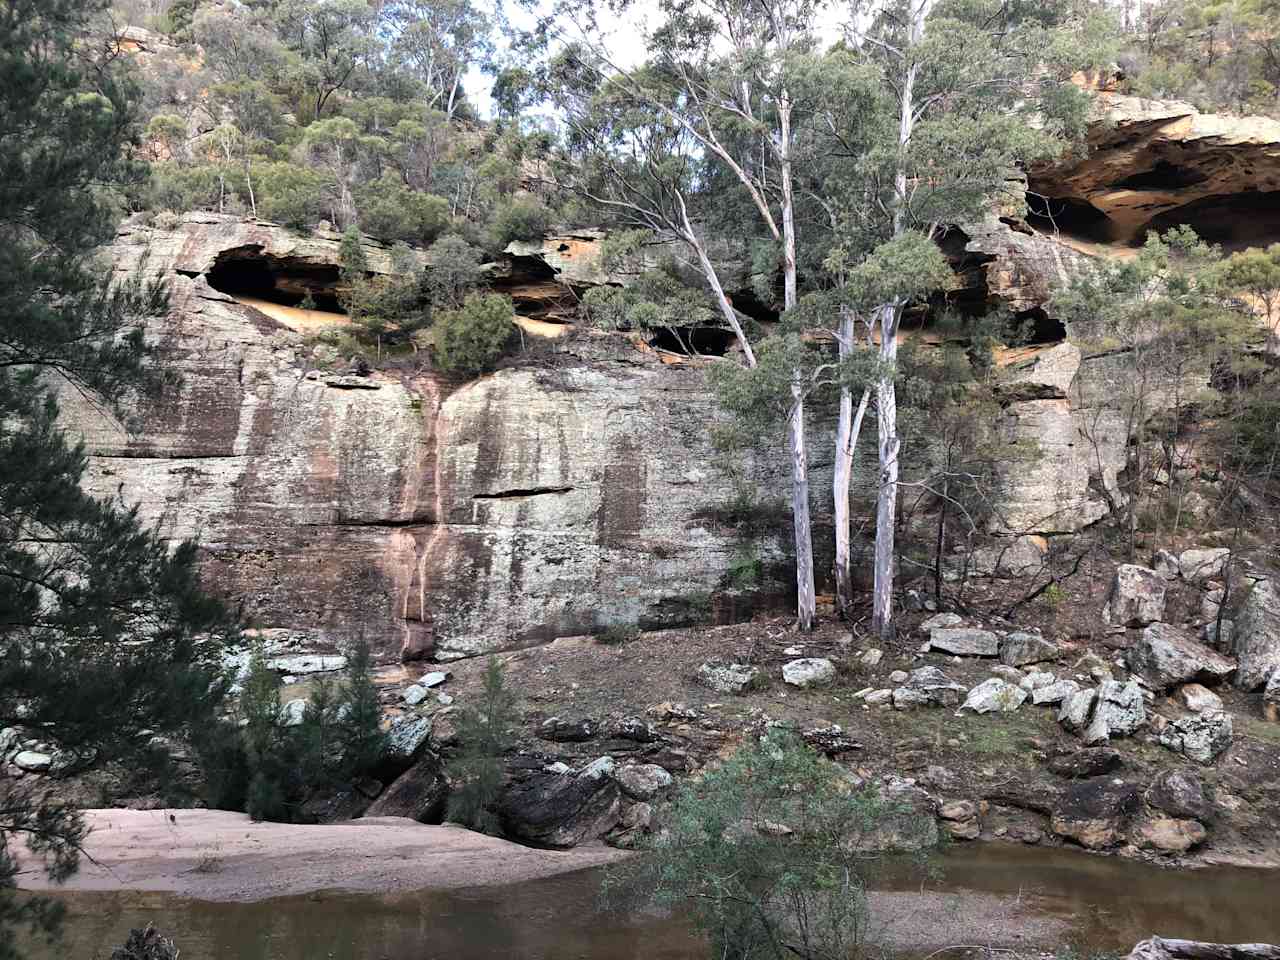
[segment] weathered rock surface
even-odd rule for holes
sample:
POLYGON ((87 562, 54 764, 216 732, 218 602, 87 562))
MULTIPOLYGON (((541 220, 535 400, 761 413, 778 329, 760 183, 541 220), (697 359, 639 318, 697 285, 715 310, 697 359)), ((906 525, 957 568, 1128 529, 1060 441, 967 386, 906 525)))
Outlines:
POLYGON ((1223 712, 1210 712, 1204 714, 1187 716, 1172 722, 1159 734, 1160 744, 1199 763, 1209 764, 1231 745, 1233 737, 1233 722, 1230 714, 1223 712))
POLYGON ((951 628, 935 628, 930 631, 930 649, 942 651, 953 655, 995 657, 999 652, 999 639, 995 633, 987 630, 971 628, 949 627, 951 628))
POLYGON ((442 823, 449 794, 449 783, 444 774, 442 761, 436 755, 428 753, 390 784, 365 811, 365 817, 387 816, 406 817, 422 823, 442 823))
MULTIPOLYGON (((911 671, 905 683, 891 692, 894 708, 902 710, 923 706, 956 706, 967 692, 964 686, 954 682, 936 667, 924 667, 911 671)), ((866 699, 871 703, 871 696, 866 699)))
POLYGON ((1235 623, 1235 650, 1239 662, 1234 685, 1248 691, 1257 690, 1265 685, 1275 670, 1280 669, 1280 593, 1272 579, 1257 582, 1244 601, 1235 623))
POLYGON ((1207 836, 1207 829, 1195 819, 1181 819, 1165 816, 1152 812, 1146 812, 1134 820, 1130 828, 1130 840, 1137 847, 1165 853, 1184 853, 1205 840, 1207 836))
POLYGON ((1174 769, 1161 772, 1145 792, 1144 798, 1149 806, 1180 819, 1193 819, 1208 823, 1212 817, 1212 807, 1205 796, 1201 780, 1191 771, 1174 769))
POLYGON ((1178 556, 1179 572, 1184 579, 1194 582, 1201 582, 1221 577, 1232 552, 1227 548, 1188 549, 1178 556))
POLYGON ((1027 698, 1027 691, 1000 678, 994 677, 983 682, 969 691, 964 703, 960 706, 959 711, 970 711, 977 714, 984 714, 994 712, 1012 712, 1018 709, 1027 698))
POLYGON ((1200 684, 1192 683, 1180 687, 1177 693, 1178 701, 1188 710, 1194 713, 1200 713, 1223 710, 1223 702, 1220 697, 1200 684))
POLYGON ((1127 820, 1137 807, 1139 800, 1138 788, 1120 779, 1102 776, 1081 781, 1066 788, 1059 797, 1050 820, 1050 828, 1055 834, 1072 840, 1090 849, 1103 849, 1119 844, 1124 837, 1127 820))
POLYGON ((1103 615, 1108 622, 1125 626, 1138 627, 1162 620, 1164 616, 1167 582, 1156 571, 1133 564, 1122 564, 1117 567, 1103 615))
POLYGON ((615 771, 613 761, 604 756, 577 773, 550 773, 539 770, 525 775, 508 786, 498 804, 498 813, 508 836, 527 842, 555 848, 569 848, 585 841, 602 837, 617 825, 620 812, 620 790, 613 776, 615 771))
POLYGON ((1061 652, 1057 644, 1037 634, 1022 632, 1015 632, 1000 640, 999 657, 1002 663, 1014 666, 1023 666, 1042 662, 1056 658, 1061 652))
POLYGON ((756 686, 759 682, 759 669, 749 665, 709 662, 701 665, 697 673, 698 682, 715 692, 735 694, 740 694, 756 686))
POLYGON ((1049 763, 1050 771, 1060 776, 1076 779, 1083 779, 1099 776, 1113 771, 1121 765, 1121 757, 1119 752, 1113 748, 1097 747, 1090 747, 1053 757, 1049 763))
POLYGON ((1236 668, 1235 662, 1212 649, 1199 643, 1184 630, 1167 623, 1152 623, 1143 630, 1140 639, 1126 651, 1126 659, 1131 669, 1150 683, 1154 689, 1162 690, 1193 680, 1219 682, 1231 674, 1236 668))
POLYGON ((662 767, 655 764, 630 764, 619 767, 613 776, 624 794, 634 800, 647 801, 654 799, 671 788, 673 780, 669 772, 662 767))
POLYGON ((1031 690, 1031 696, 1033 704, 1042 705, 1062 703, 1080 692, 1080 685, 1074 680, 1067 679, 1063 680, 1057 680, 1044 686, 1036 687, 1031 690))
POLYGON ((1087 744, 1096 744, 1113 737, 1121 737, 1133 734, 1146 722, 1145 706, 1141 689, 1135 681, 1124 683, 1112 680, 1100 683, 1097 689, 1097 700, 1089 726, 1082 735, 1087 744))
POLYGON ((827 658, 802 658, 784 664, 782 671, 784 682, 792 686, 803 688, 826 685, 834 681, 836 677, 835 665, 827 658))

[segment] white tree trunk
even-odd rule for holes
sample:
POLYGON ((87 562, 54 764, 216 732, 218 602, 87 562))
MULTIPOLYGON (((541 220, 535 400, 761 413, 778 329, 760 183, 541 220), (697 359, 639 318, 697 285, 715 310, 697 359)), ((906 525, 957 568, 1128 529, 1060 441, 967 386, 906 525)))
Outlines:
POLYGON ((788 436, 792 465, 792 505, 797 577, 797 621, 800 631, 812 630, 816 611, 809 501, 807 456, 805 440, 805 411, 801 384, 793 384, 794 404, 788 424, 788 436))
MULTIPOLYGON (((852 390, 844 386, 841 390, 835 445, 833 484, 834 517, 836 609, 839 616, 847 619, 852 615, 853 595, 851 568, 851 532, 850 495, 854 455, 871 395, 870 388, 864 388, 855 412, 852 390)), ((844 362, 853 354, 856 321, 852 310, 842 309, 837 339, 840 358, 844 362)))

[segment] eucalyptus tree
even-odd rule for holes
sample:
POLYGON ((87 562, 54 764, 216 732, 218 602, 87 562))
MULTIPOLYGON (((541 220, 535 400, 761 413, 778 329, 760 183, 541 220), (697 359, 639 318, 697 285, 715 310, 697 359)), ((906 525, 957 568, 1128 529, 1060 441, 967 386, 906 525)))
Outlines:
MULTIPOLYGON (((1095 58, 1084 44, 1096 33, 1064 20, 1060 4, 1010 0, 876 0, 856 6, 846 49, 877 89, 873 102, 884 115, 878 123, 860 119, 857 127, 870 139, 840 154, 828 173, 826 200, 836 226, 835 266, 865 265, 851 274, 843 330, 849 335, 860 323, 863 343, 874 348, 878 369, 866 398, 876 410, 878 467, 872 629, 883 639, 892 638, 899 464, 902 442, 897 419, 896 366, 904 308, 928 290, 923 283, 939 266, 931 244, 953 227, 991 215, 994 205, 1025 202, 1019 167, 1054 158, 1083 127, 1087 97, 1069 82, 1072 73, 1095 58)), ((832 114, 827 122, 837 143, 848 117, 832 114)), ((853 443, 853 419, 842 416, 840 428, 853 443)))
MULTIPOLYGON (((814 105, 798 102, 789 83, 794 64, 814 54, 820 0, 729 0, 661 0, 659 27, 647 35, 647 61, 631 70, 617 63, 592 8, 573 1, 562 6, 556 30, 569 44, 559 60, 579 93, 595 90, 589 112, 566 111, 577 148, 607 170, 604 190, 587 194, 633 224, 674 234, 689 247, 750 367, 756 367, 755 354, 708 252, 703 235, 713 216, 717 199, 705 189, 708 183, 722 182, 745 194, 755 228, 769 237, 777 252, 775 268, 782 276, 782 313, 794 310, 798 301, 797 126, 814 105), (691 213, 691 198, 707 202, 691 213), (608 114, 607 123, 599 123, 601 108, 608 114)), ((806 372, 793 371, 786 425, 792 477, 791 500, 797 571, 797 610, 800 629, 812 628, 815 606, 805 414, 806 372)))
POLYGON ((440 111, 451 121, 463 99, 463 79, 468 69, 486 60, 493 52, 492 25, 488 16, 470 0, 392 0, 382 7, 382 18, 390 33, 391 58, 422 84, 422 96, 429 108, 440 111))

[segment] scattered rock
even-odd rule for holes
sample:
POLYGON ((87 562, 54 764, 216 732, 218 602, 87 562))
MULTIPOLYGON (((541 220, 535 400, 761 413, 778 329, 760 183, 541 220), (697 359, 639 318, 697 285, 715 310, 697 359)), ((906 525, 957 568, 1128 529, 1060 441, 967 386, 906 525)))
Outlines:
POLYGON ((1178 556, 1178 563, 1181 575, 1186 580, 1196 583, 1219 578, 1224 574, 1231 552, 1228 548, 1208 548, 1206 549, 1188 549, 1178 556))
POLYGON ((1027 692, 1032 692, 1053 685, 1056 681, 1056 677, 1050 673, 1038 671, 1023 675, 1018 682, 1027 692))
POLYGON ((889 683, 901 684, 905 683, 909 677, 908 671, 900 670, 894 670, 889 674, 888 679, 889 683))
POLYGON ((1026 676, 1019 669, 1002 664, 997 664, 992 667, 991 672, 992 675, 1015 685, 1020 685, 1026 676))
POLYGON ((413 684, 403 692, 402 698, 407 705, 412 706, 416 706, 425 700, 429 695, 429 691, 424 687, 418 684, 413 684))
POLYGON ((1280 667, 1277 667, 1273 672, 1264 690, 1263 699, 1264 717, 1273 722, 1280 721, 1280 667))
POLYGON ((1156 777, 1145 793, 1145 799, 1148 805, 1173 817, 1181 819, 1192 819, 1207 823, 1212 819, 1212 806, 1205 797, 1201 780, 1195 773, 1187 770, 1166 770, 1156 777))
POLYGON ((1057 756, 1050 760, 1048 767, 1052 773, 1071 779, 1086 779, 1110 773, 1121 766, 1121 755, 1116 749, 1104 747, 1088 747, 1057 756))
POLYGON ((601 727, 601 732, 604 737, 615 740, 622 740, 644 744, 656 742, 661 739, 657 730, 648 722, 638 717, 612 716, 605 719, 601 727))
POLYGON ((301 698, 296 698, 285 703, 281 711, 281 721, 286 726, 297 726, 303 723, 308 700, 301 698))
POLYGON ((909 709, 916 706, 956 706, 967 693, 966 688, 951 680, 936 667, 928 666, 911 671, 903 685, 893 691, 893 702, 896 709, 909 709))
POLYGON ((825 685, 835 681, 836 671, 834 664, 827 658, 803 658, 787 662, 782 669, 784 682, 789 685, 801 688, 825 685))
POLYGON ((1022 666, 1054 659, 1060 655, 1060 650, 1057 644, 1037 634, 1022 632, 1013 632, 999 642, 999 658, 1003 664, 1014 666, 1022 666))
POLYGON ((978 806, 973 800, 952 800, 943 802, 939 807, 938 814, 939 818, 950 821, 959 821, 970 820, 978 816, 978 806))
POLYGON ((1142 632, 1141 637, 1126 653, 1126 659, 1131 669, 1149 682, 1155 690, 1163 690, 1175 685, 1193 680, 1220 681, 1232 673, 1237 666, 1234 661, 1197 642, 1186 632, 1170 624, 1161 622, 1148 625, 1142 632))
POLYGON ((1068 787, 1059 796, 1050 820, 1050 828, 1055 834, 1072 840, 1089 849, 1103 849, 1116 845, 1124 838, 1126 821, 1137 806, 1139 797, 1137 789, 1121 779, 1102 776, 1081 781, 1068 787))
POLYGON ((996 657, 999 652, 999 639, 993 632, 974 628, 934 628, 930 633, 930 649, 961 656, 977 656, 996 657))
POLYGON ((920 632, 929 635, 933 630, 959 627, 964 623, 963 618, 953 613, 940 613, 926 619, 920 625, 920 632))
POLYGON ((1033 688, 1031 692, 1032 704, 1039 705, 1062 703, 1079 692, 1081 688, 1075 681, 1068 679, 1054 681, 1044 686, 1033 688))
POLYGON ((539 728, 538 736, 547 741, 566 743, 584 742, 594 739, 598 731, 596 721, 590 718, 569 719, 553 716, 543 721, 539 728))
POLYGON ((1062 699, 1058 715, 1058 721, 1069 731, 1075 733, 1082 733, 1087 726, 1097 698, 1097 690, 1092 688, 1080 689, 1062 699))
POLYGON ((391 760, 406 763, 412 761, 427 742, 431 735, 433 726, 433 718, 407 715, 395 718, 388 731, 387 751, 391 760))
POLYGON ((860 661, 864 667, 871 668, 878 666, 883 657, 883 651, 879 649, 873 648, 863 652, 860 658, 860 661))
POLYGON ((1181 570, 1177 557, 1165 550, 1156 550, 1152 560, 1152 569, 1166 580, 1177 580, 1181 575, 1181 570))
POLYGON ((1156 571, 1133 564, 1122 564, 1116 569, 1109 596, 1103 611, 1103 618, 1109 623, 1133 627, 1138 627, 1164 619, 1164 614, 1167 583, 1156 571))
POLYGON ((1184 708, 1195 713, 1201 713, 1211 711, 1219 711, 1223 709, 1223 702, 1219 696, 1200 684, 1190 683, 1180 687, 1177 692, 1177 698, 1184 708))
POLYGON ((435 671, 424 674, 417 682, 424 687, 429 688, 433 688, 444 684, 451 675, 451 673, 446 671, 435 671))
POLYGON ((1280 668, 1280 595, 1273 580, 1263 580, 1256 583, 1243 603, 1235 624, 1235 651, 1238 658, 1238 668, 1234 684, 1242 690, 1253 691, 1263 687, 1276 669, 1280 668))
POLYGON ((1234 651, 1234 642, 1235 624, 1233 620, 1226 618, 1220 620, 1215 619, 1203 625, 1201 629, 1201 640, 1224 654, 1234 651))
POLYGON ((706 662, 699 667, 697 675, 698 682, 716 692, 730 694, 741 694, 759 685, 759 670, 753 666, 734 663, 706 662))
POLYGON ((963 711, 968 710, 978 714, 984 714, 992 712, 1012 712, 1018 709, 1026 699, 1028 695, 1027 691, 1002 679, 994 677, 987 680, 970 690, 964 702, 959 709, 963 711))
POLYGON ((604 836, 618 824, 621 810, 621 792, 613 775, 615 767, 611 757, 601 757, 576 774, 553 774, 540 771, 530 773, 510 785, 498 802, 497 809, 505 833, 512 838, 542 846, 563 849, 604 836))
POLYGON ((888 704, 893 701, 894 691, 890 689, 882 689, 868 693, 865 697, 865 703, 871 706, 875 706, 888 704))
POLYGON ((673 783, 673 777, 663 768, 655 764, 633 764, 622 766, 615 771, 614 777, 624 794, 634 800, 641 801, 649 801, 669 790, 673 783))
POLYGON ((449 783, 444 774, 441 758, 426 750, 419 760, 392 783, 364 813, 366 817, 383 816, 405 817, 422 823, 435 824, 442 822, 449 793, 449 783))
POLYGON ((53 756, 48 753, 32 750, 21 750, 15 754, 12 761, 15 766, 24 771, 31 773, 48 773, 53 765, 53 756))
POLYGON ((1129 841, 1139 848, 1166 853, 1183 853, 1203 842, 1207 835, 1205 827, 1195 819, 1179 819, 1165 816, 1152 812, 1147 812, 1135 820, 1130 828, 1129 841))
POLYGON ((1124 683, 1112 680, 1102 682, 1097 689, 1097 700, 1090 723, 1083 735, 1085 742, 1091 745, 1103 742, 1111 738, 1131 735, 1146 722, 1145 704, 1141 689, 1135 680, 1124 683))
POLYGON ((1159 742, 1170 749, 1200 763, 1210 763, 1231 745, 1233 737, 1233 722, 1230 714, 1223 712, 1211 712, 1203 714, 1187 716, 1169 723, 1159 735, 1159 742))
POLYGON ((804 730, 801 735, 802 739, 812 747, 828 757, 833 757, 863 748, 863 744, 848 737, 841 726, 834 724, 829 724, 804 730))

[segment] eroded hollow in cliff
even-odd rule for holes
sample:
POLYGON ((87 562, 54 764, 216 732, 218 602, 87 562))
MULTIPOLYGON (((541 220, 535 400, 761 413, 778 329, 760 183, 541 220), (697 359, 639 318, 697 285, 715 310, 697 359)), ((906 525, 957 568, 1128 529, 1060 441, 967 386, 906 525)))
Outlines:
POLYGON ((1203 239, 1231 251, 1264 246, 1280 241, 1280 192, 1245 191, 1237 194, 1204 198, 1158 215, 1148 222, 1133 243, 1142 244, 1148 231, 1164 232, 1180 225, 1188 225, 1203 239))
POLYGON ((1049 197, 1028 192, 1026 222, 1042 233, 1058 235, 1089 243, 1113 243, 1118 237, 1117 227, 1103 212, 1086 201, 1078 199, 1049 197))
POLYGON ((204 276, 212 288, 243 301, 259 301, 286 307, 297 307, 309 300, 313 309, 338 314, 343 312, 336 293, 341 279, 337 265, 314 263, 296 258, 277 257, 264 253, 260 245, 246 245, 221 252, 204 276))
POLYGON ((656 330, 648 341, 649 345, 655 349, 691 356, 724 356, 734 344, 735 336, 732 331, 723 328, 711 326, 695 326, 678 328, 669 327, 656 330))
POLYGON ((494 291, 510 297, 517 316, 544 323, 563 324, 570 323, 577 313, 578 298, 573 289, 559 280, 556 270, 539 257, 533 256, 507 255, 508 270, 493 277, 489 284, 494 291))

